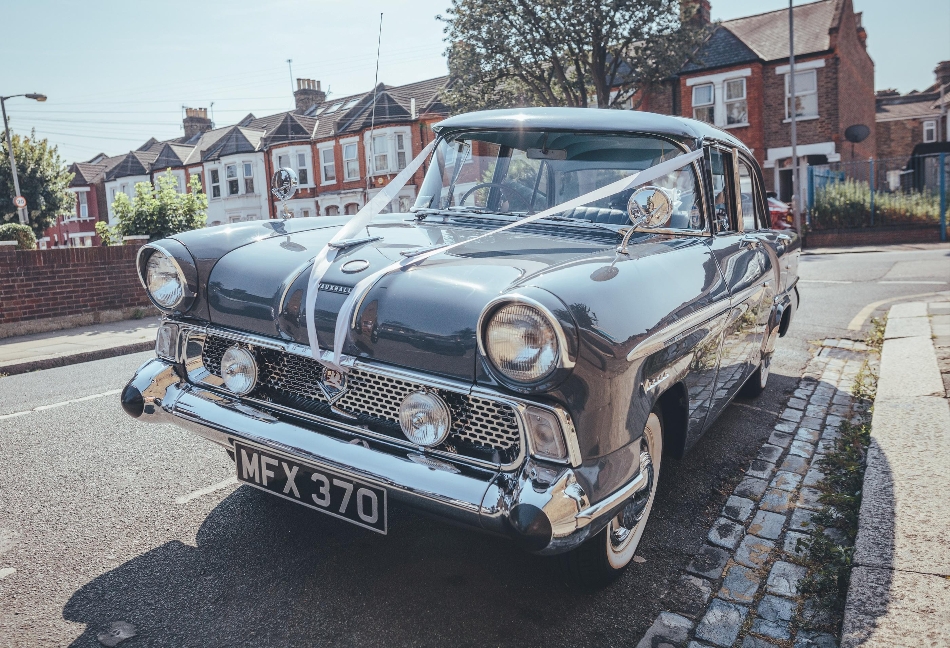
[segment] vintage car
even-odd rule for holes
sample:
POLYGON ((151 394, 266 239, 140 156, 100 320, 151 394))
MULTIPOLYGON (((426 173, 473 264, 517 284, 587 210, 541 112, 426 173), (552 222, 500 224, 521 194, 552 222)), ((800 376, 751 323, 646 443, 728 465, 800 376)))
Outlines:
MULTIPOLYGON (((156 341, 156 357, 141 366, 120 396, 124 410, 141 421, 172 422, 226 448, 241 482, 385 535, 390 500, 477 530, 508 537, 535 554, 557 554, 572 579, 595 586, 614 579, 633 558, 652 507, 663 460, 681 458, 739 392, 754 397, 765 388, 776 339, 785 333, 798 304, 797 275, 800 240, 794 232, 771 230, 761 171, 748 148, 727 133, 695 120, 630 111, 574 109, 526 109, 477 112, 451 117, 435 126, 436 139, 412 164, 427 164, 412 213, 361 213, 354 216, 267 220, 186 232, 145 245, 137 261, 142 283, 164 316, 156 341), (357 235, 340 238, 349 219, 361 219, 357 235)), ((292 195, 292 171, 275 173, 275 193, 292 195)))

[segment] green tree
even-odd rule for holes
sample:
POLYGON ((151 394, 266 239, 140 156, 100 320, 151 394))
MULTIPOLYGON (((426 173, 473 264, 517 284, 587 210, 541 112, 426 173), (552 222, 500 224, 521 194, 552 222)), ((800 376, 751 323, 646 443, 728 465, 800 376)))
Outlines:
POLYGON ((453 0, 445 16, 437 17, 446 23, 447 57, 452 84, 444 98, 456 111, 528 105, 620 108, 633 99, 637 108, 643 91, 674 73, 684 64, 706 34, 700 22, 681 17, 681 0, 453 0))
POLYGON ((119 193, 111 206, 118 222, 116 228, 118 236, 147 235, 153 240, 166 237, 181 232, 195 229, 205 226, 208 197, 201 191, 201 184, 197 176, 191 176, 190 193, 179 193, 176 178, 169 173, 164 173, 157 176, 157 187, 153 187, 151 183, 143 182, 135 184, 135 196, 131 199, 123 193, 119 193))
MULTIPOLYGON (((26 198, 30 228, 38 238, 43 235, 46 228, 53 224, 58 216, 70 213, 75 207, 75 197, 66 190, 73 177, 60 157, 56 146, 50 146, 46 139, 37 139, 34 132, 29 137, 12 134, 12 142, 21 194, 26 198)), ((13 204, 14 186, 7 145, 4 139, 0 148, 0 223, 19 222, 16 209, 13 204)))

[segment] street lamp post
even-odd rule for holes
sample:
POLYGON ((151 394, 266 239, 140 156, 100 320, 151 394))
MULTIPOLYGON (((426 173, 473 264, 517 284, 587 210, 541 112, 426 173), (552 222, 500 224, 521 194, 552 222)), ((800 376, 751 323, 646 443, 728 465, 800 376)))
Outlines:
MULTIPOLYGON (((0 96, 0 111, 2 111, 6 139, 14 184, 15 198, 20 195, 20 191, 16 166, 10 133, 5 108, 5 100, 17 97, 24 97, 35 100, 39 102, 44 102, 48 99, 45 95, 38 93, 25 94, 8 96, 0 96)), ((29 225, 27 209, 24 205, 24 207, 17 207, 20 224, 29 225)))

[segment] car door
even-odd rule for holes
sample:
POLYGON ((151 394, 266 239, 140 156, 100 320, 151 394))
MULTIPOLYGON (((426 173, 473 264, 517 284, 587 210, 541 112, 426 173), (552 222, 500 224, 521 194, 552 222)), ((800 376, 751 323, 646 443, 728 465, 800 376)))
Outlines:
POLYGON ((744 232, 740 198, 736 191, 739 186, 735 150, 712 145, 707 150, 707 161, 711 183, 711 198, 715 231, 709 242, 730 296, 731 306, 723 335, 721 357, 714 396, 714 403, 709 416, 714 418, 737 392, 748 376, 758 365, 764 329, 760 321, 768 281, 773 274, 769 258, 760 239, 752 233, 744 232))

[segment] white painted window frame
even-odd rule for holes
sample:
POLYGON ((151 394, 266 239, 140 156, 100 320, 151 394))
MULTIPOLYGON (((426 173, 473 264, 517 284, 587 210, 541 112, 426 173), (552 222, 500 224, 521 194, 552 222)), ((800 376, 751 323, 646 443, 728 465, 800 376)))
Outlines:
POLYGON ((317 146, 320 170, 321 186, 336 184, 337 182, 335 164, 335 142, 330 142, 317 146), (327 178, 326 171, 326 166, 332 166, 334 177, 331 179, 327 178), (329 163, 323 158, 326 152, 331 153, 329 163))
MULTIPOLYGON (((815 96, 815 114, 811 115, 796 116, 796 121, 802 121, 815 120, 820 118, 820 108, 818 100, 818 86, 817 71, 816 67, 809 67, 801 70, 796 64, 795 76, 800 76, 806 74, 810 74, 814 79, 814 90, 806 92, 801 92, 798 85, 796 85, 796 97, 815 96)), ((785 115, 784 123, 790 123, 791 117, 789 108, 790 104, 789 84, 790 72, 785 73, 784 105, 785 115)))
POLYGON ((353 137, 340 140, 342 160, 343 161, 344 181, 356 181, 361 179, 359 152, 358 147, 359 141, 359 137, 353 137), (354 177, 349 174, 349 165, 346 163, 352 161, 356 163, 357 173, 354 177), (346 158, 346 148, 351 145, 354 147, 354 156, 350 158, 346 158))
POLYGON ((924 120, 922 123, 922 131, 923 143, 932 143, 937 142, 937 120, 924 120), (928 138, 928 129, 932 135, 928 138))
MULTIPOLYGON (((686 85, 690 88, 699 85, 713 84, 714 106, 714 125, 720 128, 730 129, 750 126, 748 122, 739 124, 726 125, 725 96, 724 85, 727 81, 751 77, 752 73, 751 67, 737 70, 732 70, 716 74, 690 78, 686 80, 686 85)), ((748 97, 748 84, 746 80, 746 97, 748 97)))

